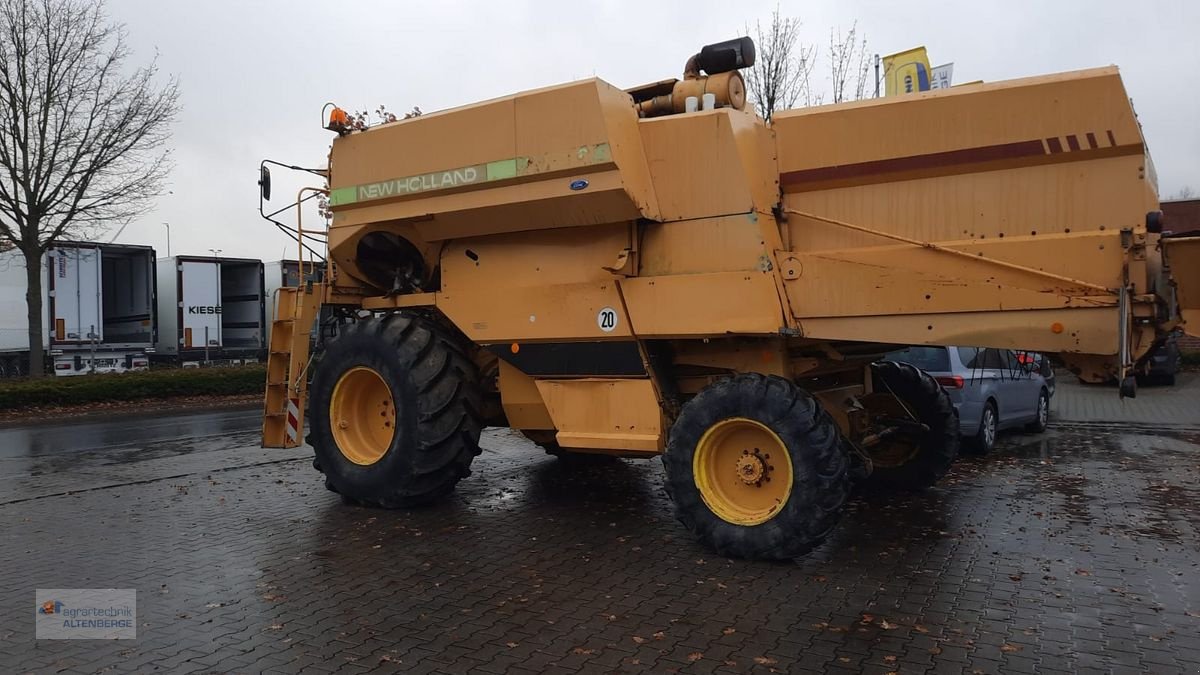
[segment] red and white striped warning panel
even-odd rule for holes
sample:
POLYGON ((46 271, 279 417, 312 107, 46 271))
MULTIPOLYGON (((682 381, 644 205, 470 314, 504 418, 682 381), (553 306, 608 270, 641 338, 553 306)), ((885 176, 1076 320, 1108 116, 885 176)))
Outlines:
POLYGON ((299 398, 289 398, 287 406, 287 434, 289 439, 294 443, 299 444, 300 428, 299 398))

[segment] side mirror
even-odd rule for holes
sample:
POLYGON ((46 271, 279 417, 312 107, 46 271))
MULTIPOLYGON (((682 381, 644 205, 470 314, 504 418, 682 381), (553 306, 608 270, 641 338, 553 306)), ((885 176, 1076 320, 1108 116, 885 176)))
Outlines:
POLYGON ((271 176, 269 168, 263 164, 260 168, 260 177, 258 181, 261 197, 265 201, 269 201, 271 197, 271 176))

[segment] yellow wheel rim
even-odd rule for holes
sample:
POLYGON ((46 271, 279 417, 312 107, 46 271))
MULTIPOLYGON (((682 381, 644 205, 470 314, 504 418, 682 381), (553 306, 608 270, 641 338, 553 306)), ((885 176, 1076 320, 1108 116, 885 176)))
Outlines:
POLYGON ((693 478, 704 502, 712 512, 723 520, 737 525, 752 526, 768 521, 779 512, 790 496, 793 484, 792 464, 785 443, 769 428, 760 422, 745 418, 729 418, 716 423, 707 430, 697 444, 693 459, 693 478))
POLYGON ((380 374, 371 368, 359 366, 345 372, 335 386, 330 404, 330 419, 333 437, 342 455, 355 464, 370 465, 382 458, 391 445, 395 431, 396 413, 393 397, 387 383, 380 374))

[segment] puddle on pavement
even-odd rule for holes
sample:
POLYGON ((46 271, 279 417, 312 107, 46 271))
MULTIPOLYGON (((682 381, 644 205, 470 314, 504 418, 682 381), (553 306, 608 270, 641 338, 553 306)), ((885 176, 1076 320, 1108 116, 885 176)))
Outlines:
POLYGON ((1186 519, 1200 496, 1200 485, 1193 471, 1200 456, 1200 436, 1196 432, 1168 430, 1138 432, 1127 428, 1064 426, 1037 437, 1025 436, 1011 437, 993 455, 973 461, 973 474, 995 476, 1017 486, 1008 496, 1015 501, 1033 503, 1053 494, 1055 507, 1045 515, 1070 526, 1098 527, 1099 534, 1149 538, 1178 544, 1183 533, 1195 528, 1186 519))

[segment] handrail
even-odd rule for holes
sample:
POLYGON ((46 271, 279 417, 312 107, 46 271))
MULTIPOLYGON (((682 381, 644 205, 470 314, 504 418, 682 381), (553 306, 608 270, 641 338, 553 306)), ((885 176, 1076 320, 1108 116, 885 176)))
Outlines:
MULTIPOLYGON (((297 259, 299 267, 299 272, 303 273, 304 259, 304 232, 302 222, 302 215, 303 209, 298 206, 305 200, 302 197, 304 193, 310 191, 315 194, 309 197, 319 194, 329 194, 327 189, 307 186, 299 189, 297 193, 296 203, 297 209, 297 232, 298 254, 297 259)), ((309 263, 310 265, 309 274, 315 273, 315 261, 310 254, 309 263)), ((329 244, 326 240, 326 248, 329 244)), ((310 253, 313 253, 310 247, 310 253)))

